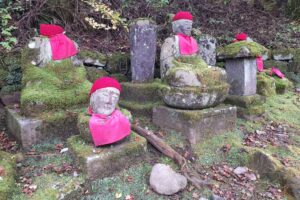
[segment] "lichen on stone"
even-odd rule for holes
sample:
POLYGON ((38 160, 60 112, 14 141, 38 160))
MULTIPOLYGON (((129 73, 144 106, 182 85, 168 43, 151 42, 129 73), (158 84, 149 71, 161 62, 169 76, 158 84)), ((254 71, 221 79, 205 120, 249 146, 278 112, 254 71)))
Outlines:
POLYGON ((218 56, 224 59, 225 57, 225 59, 247 57, 255 57, 263 55, 263 54, 267 53, 268 50, 263 46, 255 42, 242 41, 238 42, 232 43, 224 47, 218 49, 218 56), (250 50, 248 51, 245 56, 243 53, 241 55, 241 50, 242 52, 244 48, 245 49, 250 50))

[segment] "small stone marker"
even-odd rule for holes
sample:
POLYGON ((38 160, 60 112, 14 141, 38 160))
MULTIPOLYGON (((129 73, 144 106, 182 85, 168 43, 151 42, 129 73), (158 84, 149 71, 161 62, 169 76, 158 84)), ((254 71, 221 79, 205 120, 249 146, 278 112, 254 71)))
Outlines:
POLYGON ((229 94, 243 96, 254 95, 256 94, 257 76, 257 72, 256 59, 254 58, 238 58, 234 59, 230 59, 226 60, 226 69, 228 80, 228 82, 231 86, 229 93, 229 94))
POLYGON ((145 19, 141 19, 131 23, 129 32, 130 32, 131 59, 132 81, 137 82, 151 82, 154 78, 154 71, 156 52, 156 40, 157 36, 156 29, 157 26, 149 20, 145 19))
POLYGON ((202 59, 209 65, 211 66, 215 66, 216 62, 216 42, 217 42, 215 38, 209 35, 205 35, 199 38, 201 39, 198 40, 199 50, 199 54, 202 59))
POLYGON ((176 193, 185 188, 187 184, 187 180, 183 175, 179 174, 172 170, 170 166, 163 164, 157 164, 153 166, 150 177, 150 184, 154 191, 160 194, 167 195, 172 195, 176 193))

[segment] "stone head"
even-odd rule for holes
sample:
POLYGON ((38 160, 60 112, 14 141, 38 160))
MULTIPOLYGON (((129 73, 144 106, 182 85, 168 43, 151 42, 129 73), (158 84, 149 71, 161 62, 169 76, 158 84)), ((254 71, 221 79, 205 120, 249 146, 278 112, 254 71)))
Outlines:
POLYGON ((191 14, 188 12, 178 12, 173 18, 172 26, 173 32, 173 33, 178 34, 178 33, 183 34, 189 36, 191 36, 193 22, 193 18, 191 14))
POLYGON ((111 114, 115 110, 118 103, 121 89, 121 87, 117 80, 113 79, 109 77, 103 77, 101 78, 96 80, 93 85, 90 92, 90 106, 92 113, 105 115, 107 116, 111 114))

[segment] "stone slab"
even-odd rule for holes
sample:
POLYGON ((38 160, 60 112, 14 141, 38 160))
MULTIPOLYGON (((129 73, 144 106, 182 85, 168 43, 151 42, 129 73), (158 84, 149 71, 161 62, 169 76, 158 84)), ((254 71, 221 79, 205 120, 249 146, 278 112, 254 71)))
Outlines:
POLYGON ((256 58, 250 58, 248 59, 232 59, 226 60, 225 67, 226 67, 227 77, 228 82, 231 86, 230 89, 229 94, 234 95, 238 95, 243 96, 252 95, 256 94, 257 74, 256 58))
POLYGON ((20 143, 22 147, 26 148, 36 144, 47 141, 51 138, 55 137, 60 138, 66 138, 74 134, 79 134, 76 124, 77 120, 77 113, 71 113, 64 116, 57 121, 53 120, 54 121, 48 121, 44 119, 39 118, 35 118, 25 117, 20 115, 20 111, 6 108, 6 122, 9 133, 15 137, 20 143))
POLYGON ((70 137, 67 142, 69 148, 77 163, 86 175, 88 179, 92 180, 111 176, 132 165, 141 161, 146 154, 147 146, 147 141, 142 137, 133 132, 132 132, 130 136, 119 142, 114 144, 96 148, 93 144, 87 143, 79 135, 70 137))
POLYGON ((167 130, 174 130, 180 132, 185 135, 192 145, 197 143, 202 142, 205 137, 222 133, 229 131, 234 130, 236 126, 236 107, 220 105, 216 107, 200 110, 184 110, 171 108, 164 106, 155 107, 153 110, 153 123, 163 129, 167 130))
POLYGON ((202 35, 198 40, 199 50, 199 54, 204 61, 209 65, 211 66, 215 66, 216 64, 216 46, 217 42, 216 38, 213 37, 209 35, 202 35))
POLYGON ((156 30, 157 26, 149 20, 143 19, 145 20, 138 20, 130 25, 129 31, 130 37, 131 58, 131 62, 132 80, 136 82, 148 82, 154 80, 154 70, 156 54, 156 41, 157 35, 156 30))

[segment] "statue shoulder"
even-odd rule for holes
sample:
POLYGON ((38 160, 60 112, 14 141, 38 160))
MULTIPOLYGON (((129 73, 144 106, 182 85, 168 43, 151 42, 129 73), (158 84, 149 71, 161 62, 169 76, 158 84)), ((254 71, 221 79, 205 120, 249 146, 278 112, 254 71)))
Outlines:
POLYGON ((163 44, 164 45, 171 44, 176 42, 176 37, 175 36, 171 36, 167 38, 166 38, 163 44))

